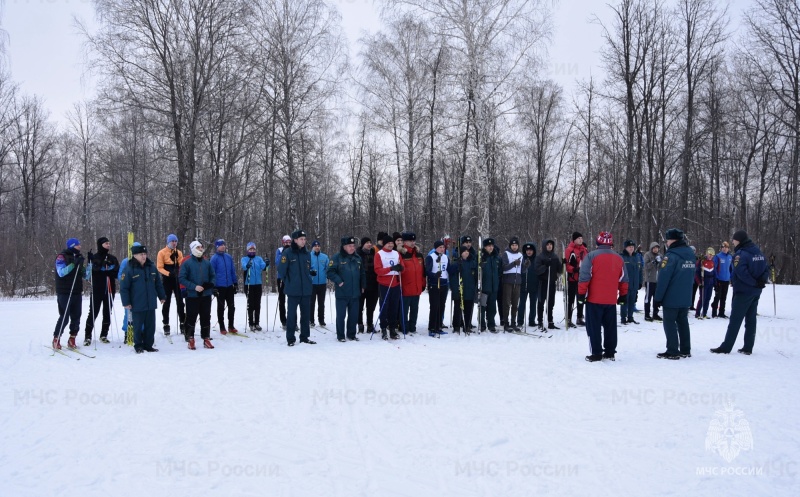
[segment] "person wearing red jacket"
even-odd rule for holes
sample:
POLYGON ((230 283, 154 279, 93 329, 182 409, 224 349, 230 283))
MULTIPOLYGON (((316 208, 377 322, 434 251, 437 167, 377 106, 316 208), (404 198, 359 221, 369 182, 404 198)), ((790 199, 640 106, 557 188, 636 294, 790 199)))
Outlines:
POLYGON ((590 362, 596 362, 605 359, 615 360, 617 341, 617 325, 615 304, 620 305, 625 303, 628 290, 628 283, 622 257, 612 250, 613 238, 610 232, 601 231, 596 240, 598 248, 587 255, 581 265, 578 287, 578 303, 586 302, 586 328, 590 343, 591 354, 584 359, 590 362), (601 347, 601 326, 604 332, 603 343, 601 347))
MULTIPOLYGON (((575 327, 571 321, 573 308, 578 292, 578 288, 579 276, 581 264, 588 252, 583 242, 583 235, 577 231, 572 234, 572 241, 567 247, 565 251, 565 263, 568 279, 568 296, 567 319, 568 327, 575 327)), ((584 305, 578 301, 577 308, 577 326, 584 326, 584 305)))
POLYGON ((420 296, 425 287, 425 275, 424 258, 420 253, 415 243, 416 237, 415 233, 411 232, 402 232, 402 238, 405 251, 400 252, 400 263, 403 267, 403 271, 400 278, 402 290, 402 303, 403 307, 402 311, 405 327, 405 332, 410 333, 415 333, 418 314, 420 296))
POLYGON ((383 339, 397 339, 401 316, 401 286, 400 275, 404 268, 401 262, 399 252, 394 250, 394 239, 388 235, 383 238, 383 247, 374 255, 374 269, 377 276, 379 288, 379 322, 383 339))

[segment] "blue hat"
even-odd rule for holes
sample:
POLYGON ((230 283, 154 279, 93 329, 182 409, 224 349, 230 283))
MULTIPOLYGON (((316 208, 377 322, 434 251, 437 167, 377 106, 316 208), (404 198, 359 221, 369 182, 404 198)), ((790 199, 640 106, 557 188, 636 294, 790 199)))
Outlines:
POLYGON ((167 243, 174 242, 178 242, 178 237, 174 234, 169 234, 167 237, 167 243))
POLYGON ((255 242, 251 241, 247 243, 246 248, 248 251, 252 248, 254 250, 256 249, 256 245, 255 242))
POLYGON ((226 245, 226 243, 224 239, 219 239, 215 241, 215 247, 217 247, 217 248, 223 245, 226 245))
POLYGON ((69 238, 66 243, 66 248, 71 249, 81 244, 79 239, 75 238, 69 238))
POLYGON ((318 240, 314 240, 311 245, 312 247, 319 246, 320 246, 320 244, 318 240))

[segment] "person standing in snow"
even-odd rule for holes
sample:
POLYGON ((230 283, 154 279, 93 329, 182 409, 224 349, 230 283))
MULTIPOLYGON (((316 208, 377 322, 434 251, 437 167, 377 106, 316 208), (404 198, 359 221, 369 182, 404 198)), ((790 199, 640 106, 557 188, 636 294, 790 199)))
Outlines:
POLYGON ((404 269, 401 263, 399 252, 394 250, 394 239, 387 234, 383 240, 382 248, 374 255, 374 269, 376 273, 379 287, 380 298, 378 303, 379 307, 379 316, 382 339, 386 340, 399 338, 397 331, 401 322, 401 307, 402 290, 399 276, 404 269))
POLYGON ((461 327, 467 335, 472 332, 472 316, 477 289, 478 268, 476 259, 471 251, 471 247, 463 245, 460 250, 460 257, 448 265, 448 269, 452 283, 452 297, 455 310, 453 317, 453 328, 455 333, 460 333, 461 327))
POLYGON ((191 255, 180 264, 179 281, 186 289, 186 311, 185 334, 187 345, 190 350, 195 350, 195 324, 199 316, 201 337, 204 347, 210 349, 215 347, 211 344, 210 331, 211 301, 216 279, 216 275, 213 267, 209 261, 204 258, 204 245, 199 241, 195 240, 190 245, 191 255))
POLYGON ((402 292, 402 315, 405 322, 404 329, 406 333, 416 333, 416 327, 418 315, 420 296, 424 289, 426 282, 424 260, 416 245, 416 234, 412 232, 403 232, 401 236, 404 247, 399 253, 403 271, 400 277, 402 292))
POLYGON ((123 308, 130 310, 135 324, 134 329, 134 349, 137 354, 145 351, 150 352, 155 352, 159 350, 153 347, 156 324, 156 315, 157 301, 164 303, 166 298, 161 276, 155 265, 147 256, 147 248, 143 245, 132 247, 132 256, 120 280, 120 291, 123 308))
POLYGON ((262 282, 262 274, 269 266, 269 258, 264 259, 256 254, 256 243, 252 241, 246 245, 247 253, 241 260, 241 268, 243 272, 243 279, 244 291, 247 298, 247 320, 250 331, 261 331, 260 322, 261 299, 263 293, 262 282))
POLYGON ((537 312, 541 329, 544 330, 543 319, 545 301, 547 305, 548 329, 560 329, 554 325, 553 310, 555 303, 556 282, 562 270, 562 264, 560 258, 555 255, 554 251, 555 243, 553 239, 547 239, 544 244, 544 249, 536 258, 534 262, 535 271, 539 279, 539 286, 538 295, 539 299, 537 312))
POLYGON ((162 322, 164 335, 170 335, 169 315, 173 294, 175 299, 179 321, 179 328, 182 334, 184 333, 183 326, 185 322, 185 311, 184 302, 180 287, 179 276, 180 266, 181 262, 184 258, 182 252, 177 249, 178 239, 175 234, 168 234, 166 241, 166 246, 157 253, 156 262, 157 269, 162 276, 162 280, 166 296, 165 302, 162 306, 162 322))
POLYGON ((296 339, 295 331, 297 326, 297 313, 299 307, 300 315, 300 343, 317 344, 310 339, 310 302, 312 294, 312 278, 317 274, 315 269, 311 267, 311 258, 306 246, 306 233, 302 230, 295 230, 291 236, 291 245, 282 252, 278 271, 284 279, 284 288, 287 298, 287 316, 286 337, 288 346, 294 346, 296 339))
POLYGON ((503 299, 502 312, 505 324, 504 332, 518 332, 522 330, 516 325, 518 307, 523 276, 527 271, 530 263, 519 250, 519 237, 512 237, 509 242, 509 247, 503 254, 501 258, 501 268, 503 272, 502 278, 503 292, 503 299))
POLYGON ((654 304, 654 296, 657 288, 658 274, 662 259, 660 252, 660 246, 658 242, 651 242, 648 252, 644 256, 644 263, 643 278, 645 289, 645 321, 651 322, 654 321, 663 321, 659 314, 659 307, 654 304), (652 317, 651 314, 651 303, 652 305, 652 317))
POLYGON ((663 327, 666 338, 667 351, 657 354, 658 358, 673 360, 691 356, 691 350, 690 329, 688 321, 688 313, 691 302, 690 294, 695 270, 695 257, 694 250, 687 245, 683 231, 672 227, 665 234, 667 250, 660 264, 654 299, 656 309, 663 307, 663 327))
MULTIPOLYGON (((532 242, 527 242, 523 247, 523 253, 528 264, 528 268, 523 274, 523 281, 520 290, 520 299, 518 308, 517 327, 521 327, 525 324, 526 304, 530 301, 530 308, 527 319, 529 327, 534 328, 536 325, 536 317, 538 294, 538 278, 535 272, 534 263, 536 255, 536 245, 532 242)), ((583 316, 583 306, 581 306, 580 316, 583 316)))
POLYGON ((479 310, 480 328, 481 332, 486 330, 488 324, 488 330, 492 333, 497 333, 495 317, 497 312, 497 296, 500 286, 501 260, 495 249, 495 242, 493 238, 488 238, 483 241, 483 248, 481 256, 480 267, 481 274, 480 281, 479 310))
POLYGON ((53 348, 61 349, 60 339, 66 326, 69 325, 69 330, 68 348, 77 348, 75 338, 79 331, 82 306, 83 278, 85 277, 84 258, 82 254, 80 241, 76 238, 69 238, 66 243, 66 249, 55 258, 55 284, 59 316, 53 335, 53 348))
POLYGON ((707 319, 707 313, 711 298, 712 291, 715 283, 715 269, 713 259, 715 255, 714 247, 708 247, 704 258, 696 268, 695 279, 701 291, 697 304, 695 319, 707 319))
POLYGON ((314 240, 311 245, 311 254, 310 252, 311 268, 317 273, 312 278, 312 295, 310 301, 310 326, 315 326, 314 318, 315 304, 317 305, 319 326, 326 327, 325 312, 325 298, 327 290, 327 270, 330 260, 327 254, 321 252, 321 246, 319 240, 314 240))
POLYGON ((620 254, 625 264, 624 266, 628 283, 627 301, 620 307, 621 322, 623 325, 632 324, 640 324, 633 318, 635 301, 635 295, 640 287, 640 269, 639 260, 635 252, 636 245, 633 240, 626 240, 623 246, 623 250, 620 254))
MULTIPOLYGON (((284 289, 284 283, 283 278, 280 272, 280 266, 278 266, 278 270, 276 278, 276 282, 278 293, 278 301, 279 317, 282 327, 286 330, 286 301, 284 289)), ((282 245, 276 250, 275 259, 276 263, 281 260, 281 256, 284 250, 290 247, 292 243, 292 238, 288 235, 284 235, 282 238, 282 245)))
MULTIPOLYGON (((584 245, 582 233, 577 232, 572 233, 572 240, 565 250, 565 268, 568 277, 567 286, 568 297, 567 316, 567 324, 569 328, 576 327, 572 323, 572 311, 577 296, 577 292, 580 269, 580 265, 586 256, 588 251, 584 245)), ((583 305, 579 303, 577 306, 577 326, 585 326, 583 305)))
POLYGON ((590 344, 590 355, 584 358, 589 362, 596 362, 606 359, 614 361, 617 350, 617 325, 615 304, 621 305, 627 300, 628 284, 622 257, 613 251, 613 237, 610 232, 601 231, 596 239, 597 249, 588 254, 581 265, 578 293, 578 301, 586 303, 586 329, 590 344))
POLYGON ((84 346, 91 345, 94 323, 102 307, 103 314, 100 336, 101 343, 109 343, 107 336, 110 327, 111 315, 111 309, 116 291, 116 284, 119 261, 115 256, 109 253, 111 245, 107 237, 100 237, 97 241, 97 252, 93 255, 89 252, 89 265, 91 269, 91 275, 92 297, 90 301, 90 310, 86 321, 84 346))
POLYGON ((329 263, 327 278, 334 284, 336 300, 336 330, 338 342, 343 342, 347 340, 358 341, 356 334, 357 317, 359 309, 359 301, 366 285, 366 278, 362 259, 356 252, 356 239, 352 237, 342 237, 340 252, 335 254, 329 263), (345 316, 347 319, 345 328, 345 316))
POLYGON ((711 305, 712 311, 712 317, 727 318, 729 317, 725 314, 725 309, 728 291, 732 274, 732 263, 733 259, 729 252, 729 243, 723 240, 720 253, 716 254, 714 258, 715 276, 714 299, 711 305))
POLYGON ((425 260, 425 273, 427 277, 427 287, 429 295, 429 302, 430 306, 429 315, 429 322, 428 326, 429 336, 433 337, 447 333, 443 329, 443 315, 447 300, 447 296, 449 288, 449 277, 447 268, 449 262, 448 258, 445 254, 445 246, 443 241, 437 240, 434 244, 434 253, 427 256, 425 260))
POLYGON ((217 313, 220 333, 224 335, 228 332, 236 334, 238 331, 234 325, 235 306, 234 301, 235 294, 238 293, 238 276, 233 259, 227 252, 227 247, 224 239, 219 239, 215 242, 216 252, 211 258, 210 262, 214 269, 216 275, 215 290, 217 297, 217 313), (225 327, 225 310, 226 304, 228 309, 227 315, 228 319, 228 328, 225 327))
POLYGON ((733 295, 730 320, 723 343, 710 351, 717 354, 726 354, 731 352, 735 343, 743 320, 745 324, 744 345, 738 352, 747 355, 752 355, 756 335, 757 321, 757 308, 761 293, 769 280, 769 266, 759 247, 752 241, 744 230, 739 230, 733 236, 734 253, 732 281, 733 295))
POLYGON ((365 309, 367 322, 366 331, 370 334, 374 332, 374 311, 379 299, 379 292, 377 278, 374 268, 374 258, 376 251, 373 246, 372 241, 369 237, 363 237, 360 241, 360 247, 357 252, 362 259, 365 272, 366 284, 364 291, 360 299, 360 310, 358 320, 358 333, 365 333, 364 318, 365 309))

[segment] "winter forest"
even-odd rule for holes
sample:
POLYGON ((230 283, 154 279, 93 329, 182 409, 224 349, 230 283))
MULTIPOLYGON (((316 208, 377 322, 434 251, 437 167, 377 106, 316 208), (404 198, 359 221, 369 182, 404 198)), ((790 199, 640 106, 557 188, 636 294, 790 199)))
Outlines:
POLYGON ((603 78, 583 80, 568 94, 546 72, 553 0, 387 0, 381 4, 383 30, 360 38, 354 51, 347 45, 334 1, 314 0, 92 0, 99 29, 82 28, 87 67, 99 81, 96 99, 77 102, 63 123, 52 117, 41 98, 17 84, 6 66, 0 75, 0 228, 2 232, 0 295, 21 295, 52 288, 53 259, 69 236, 79 237, 88 251, 100 235, 112 239, 117 255, 126 256, 127 232, 154 249, 162 246, 167 233, 177 233, 184 251, 192 239, 225 238, 236 255, 253 239, 262 253, 272 253, 283 235, 299 227, 333 254, 342 235, 374 236, 380 231, 413 230, 426 248, 444 235, 495 236, 502 247, 511 234, 539 245, 545 236, 567 241, 574 230, 591 235, 608 228, 619 241, 629 237, 646 247, 671 227, 683 228, 693 246, 717 246, 737 229, 746 229, 768 257, 774 254, 779 284, 800 282, 798 234, 800 211, 800 6, 799 0, 757 0, 741 15, 741 28, 733 32, 725 2, 714 0, 613 0, 596 8, 613 10, 612 22, 602 22, 603 44, 597 48, 606 72, 603 78))

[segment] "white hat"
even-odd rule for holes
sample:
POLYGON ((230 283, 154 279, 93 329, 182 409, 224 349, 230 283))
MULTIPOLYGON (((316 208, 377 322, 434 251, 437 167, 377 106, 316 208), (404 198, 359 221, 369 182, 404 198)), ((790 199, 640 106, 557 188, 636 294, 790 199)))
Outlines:
POLYGON ((291 238, 289 235, 285 235, 282 237, 282 241, 286 242, 287 241, 291 242, 292 239, 291 238))
POLYGON ((200 241, 196 240, 190 243, 190 248, 192 251, 196 249, 198 247, 202 247, 203 245, 200 241))

